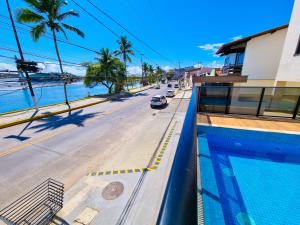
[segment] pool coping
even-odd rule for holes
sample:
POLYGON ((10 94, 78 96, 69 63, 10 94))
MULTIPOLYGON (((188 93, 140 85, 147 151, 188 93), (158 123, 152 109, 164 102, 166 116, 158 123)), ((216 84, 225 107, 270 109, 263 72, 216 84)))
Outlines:
MULTIPOLYGON (((197 224, 200 225, 204 225, 204 211, 203 204, 202 191, 201 193, 202 187, 201 177, 200 168, 200 161, 199 146, 198 141, 196 142, 197 148, 197 221, 198 219, 197 224)), ((198 136, 198 131, 197 133, 197 138, 198 136)))
POLYGON ((258 128, 250 127, 231 126, 225 125, 218 125, 202 123, 197 123, 197 126, 201 126, 216 127, 229 128, 233 129, 246 130, 258 131, 274 133, 280 133, 289 134, 300 135, 300 132, 294 131, 277 130, 267 129, 258 128))

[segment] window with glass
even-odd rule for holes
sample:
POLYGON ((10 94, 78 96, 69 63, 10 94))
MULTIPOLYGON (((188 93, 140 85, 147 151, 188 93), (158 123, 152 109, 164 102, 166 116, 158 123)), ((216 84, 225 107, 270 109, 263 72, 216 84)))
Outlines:
POLYGON ((236 65, 243 65, 244 60, 245 52, 242 52, 237 54, 236 65))

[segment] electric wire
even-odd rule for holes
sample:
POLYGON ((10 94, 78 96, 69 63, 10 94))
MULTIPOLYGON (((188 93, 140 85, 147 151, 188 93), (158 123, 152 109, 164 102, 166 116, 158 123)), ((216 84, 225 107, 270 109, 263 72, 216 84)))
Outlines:
MULTIPOLYGON (((151 46, 149 44, 142 40, 136 35, 123 25, 106 12, 96 5, 89 0, 85 0, 89 3, 101 13, 112 21, 119 26, 134 38, 145 46, 152 51, 158 55, 163 58, 167 61, 173 64, 174 64, 171 60, 166 57, 156 50, 151 46)), ((73 0, 72 0, 73 2, 75 1, 73 0)))

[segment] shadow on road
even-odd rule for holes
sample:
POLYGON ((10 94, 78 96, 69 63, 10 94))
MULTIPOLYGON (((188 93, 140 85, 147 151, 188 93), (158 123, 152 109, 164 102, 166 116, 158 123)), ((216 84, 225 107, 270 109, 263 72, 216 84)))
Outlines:
POLYGON ((124 93, 122 94, 116 95, 110 98, 111 102, 123 102, 131 98, 136 97, 143 96, 147 96, 150 94, 146 93, 140 93, 142 92, 135 94, 126 93, 125 95, 124 93))
MULTIPOLYGON (((22 135, 28 128, 31 124, 32 124, 33 120, 29 122, 25 125, 25 126, 20 132, 18 135, 10 135, 3 138, 8 139, 15 139, 21 141, 23 141, 28 139, 31 137, 23 136, 22 135)), ((32 114, 31 118, 33 118, 38 112, 38 110, 37 110, 32 114)))
POLYGON ((70 111, 68 115, 66 116, 57 115, 40 120, 43 123, 30 127, 29 129, 35 130, 35 133, 40 132, 47 130, 52 130, 68 125, 72 124, 77 126, 80 127, 84 127, 84 121, 91 118, 95 117, 98 114, 103 112, 96 113, 92 113, 82 114, 83 110, 78 110, 80 111, 72 112, 70 111))

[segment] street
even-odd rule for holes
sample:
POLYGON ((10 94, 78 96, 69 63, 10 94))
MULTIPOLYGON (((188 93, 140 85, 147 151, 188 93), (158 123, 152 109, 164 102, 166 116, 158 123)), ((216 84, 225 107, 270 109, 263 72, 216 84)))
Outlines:
MULTIPOLYGON (((161 85, 161 89, 150 89, 131 96, 100 104, 86 108, 32 122, 31 124, 24 124, 0 130, 0 208, 15 200, 40 183, 50 177, 64 183, 67 190, 82 177, 93 171, 103 171, 136 168, 144 168, 149 163, 175 111, 185 111, 188 101, 183 101, 178 97, 168 99, 169 105, 163 109, 150 109, 150 98, 157 94, 165 94, 167 85, 161 85)), ((183 91, 177 95, 184 95, 183 91)))

